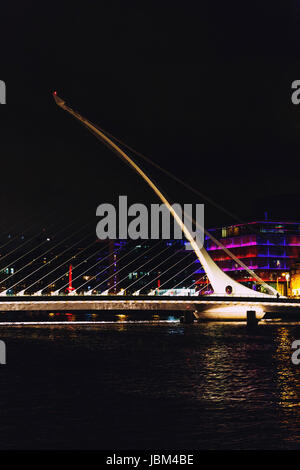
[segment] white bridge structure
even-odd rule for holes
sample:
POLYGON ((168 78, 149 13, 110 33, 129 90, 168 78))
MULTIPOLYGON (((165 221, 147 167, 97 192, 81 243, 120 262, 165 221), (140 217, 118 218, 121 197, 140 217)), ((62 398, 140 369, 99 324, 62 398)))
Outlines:
POLYGON ((107 296, 95 295, 91 298, 84 296, 69 297, 65 296, 42 296, 34 297, 26 296, 18 297, 10 296, 0 301, 0 312, 31 312, 35 311, 54 312, 95 312, 108 311, 116 313, 132 311, 167 312, 180 312, 184 314, 193 314, 198 320, 229 321, 246 321, 247 311, 255 311, 257 319, 262 319, 269 314, 282 318, 286 317, 300 319, 300 299, 256 297, 205 296, 181 297, 141 296, 137 297, 131 296, 107 296))
MULTIPOLYGON (((26 291, 38 281, 33 282, 29 287, 18 292, 14 295, 9 295, 9 288, 0 293, 0 311, 91 311, 108 310, 112 311, 129 310, 151 310, 159 311, 163 310, 189 312, 193 312, 198 319, 227 320, 244 320, 248 310, 255 310, 257 318, 262 318, 268 313, 288 313, 295 314, 300 313, 300 300, 282 297, 274 288, 268 285, 261 279, 240 260, 202 227, 197 224, 197 229, 202 231, 208 236, 263 286, 264 293, 254 290, 234 280, 221 270, 209 255, 205 248, 199 245, 167 199, 149 177, 116 143, 94 124, 89 121, 71 108, 54 92, 53 96, 57 105, 70 114, 88 129, 124 161, 129 164, 152 189, 162 202, 168 209, 193 249, 204 270, 214 293, 206 296, 177 297, 169 296, 141 295, 137 292, 130 296, 124 295, 124 289, 121 289, 117 297, 109 294, 108 289, 101 294, 93 295, 91 290, 81 295, 78 289, 69 290, 69 295, 60 296, 58 290, 49 295, 43 295, 45 287, 34 292, 30 295, 26 295, 26 291)), ((11 287, 16 288, 20 280, 11 287)), ((48 276, 46 273, 39 281, 48 276)))
MULTIPOLYGON (((192 235, 167 199, 149 177, 113 140, 106 135, 96 126, 71 108, 54 92, 53 96, 57 105, 66 111, 74 117, 86 127, 103 142, 134 169, 152 189, 169 210, 172 215, 184 234, 186 238, 190 243, 202 266, 209 280, 215 294, 233 296, 273 297, 278 295, 277 291, 263 282, 255 273, 251 272, 264 286, 269 293, 257 292, 239 283, 231 278, 219 268, 206 251, 204 247, 199 247, 192 235)), ((204 231, 210 237, 212 236, 202 227, 196 227, 200 230, 204 231)), ((234 255, 227 250, 225 250, 233 256, 234 255)), ((248 271, 250 271, 245 265, 248 271)))

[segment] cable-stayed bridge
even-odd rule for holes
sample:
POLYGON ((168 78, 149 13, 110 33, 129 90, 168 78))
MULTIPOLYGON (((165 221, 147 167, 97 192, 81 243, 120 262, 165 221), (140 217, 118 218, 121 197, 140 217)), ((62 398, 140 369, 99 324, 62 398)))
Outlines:
MULTIPOLYGON (((0 311, 28 311, 43 310, 47 311, 94 310, 167 310, 193 312, 198 318, 209 319, 245 319, 247 310, 255 310, 258 317, 262 318, 267 313, 297 313, 300 308, 300 300, 281 297, 273 287, 269 286, 254 272, 202 227, 197 224, 197 229, 203 231, 221 248, 256 280, 261 289, 255 290, 230 278, 211 258, 205 248, 199 245, 161 191, 148 176, 116 142, 97 126, 66 105, 65 101, 54 94, 55 103, 74 117, 123 160, 133 168, 136 172, 151 188, 168 209, 193 249, 184 256, 185 265, 168 251, 168 246, 160 246, 160 242, 147 246, 145 241, 140 243, 139 248, 143 247, 143 251, 139 252, 136 245, 125 251, 121 241, 117 247, 97 246, 97 240, 88 240, 87 227, 80 228, 77 239, 72 232, 58 238, 48 247, 52 237, 43 237, 34 245, 35 236, 27 237, 16 248, 8 241, 0 247, 5 253, 0 260, 0 270, 9 274, 0 281, 0 311), (201 263, 205 274, 205 281, 195 277, 194 267, 196 260, 201 263), (128 268, 134 272, 146 271, 139 278, 128 281, 128 268), (185 284, 187 296, 173 296, 174 292, 185 284), (74 253, 80 245, 80 255, 74 253), (195 285, 200 286, 196 292, 195 285), (154 247, 159 248, 156 253, 154 247)), ((65 228, 56 228, 56 232, 63 233, 65 228)))
POLYGON ((109 311, 113 312, 128 311, 158 311, 181 312, 186 315, 192 314, 199 320, 214 320, 225 321, 246 320, 248 311, 255 311, 257 319, 267 318, 269 314, 273 317, 296 319, 300 319, 300 299, 240 297, 216 296, 191 297, 169 296, 109 296, 93 295, 93 297, 79 296, 68 298, 64 296, 41 296, 37 297, 31 296, 11 296, 0 300, 0 311, 5 312, 20 311, 24 312, 43 311, 48 312, 109 311))

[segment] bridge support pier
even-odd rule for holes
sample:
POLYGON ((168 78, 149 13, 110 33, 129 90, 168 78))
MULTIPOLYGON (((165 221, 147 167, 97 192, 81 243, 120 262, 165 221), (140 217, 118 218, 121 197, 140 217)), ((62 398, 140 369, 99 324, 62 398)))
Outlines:
POLYGON ((184 312, 184 316, 180 318, 181 323, 190 324, 194 323, 195 319, 194 312, 189 310, 184 312))
POLYGON ((248 310, 250 311, 247 311, 247 326, 257 326, 259 320, 257 319, 256 315, 256 311, 252 310, 248 310))

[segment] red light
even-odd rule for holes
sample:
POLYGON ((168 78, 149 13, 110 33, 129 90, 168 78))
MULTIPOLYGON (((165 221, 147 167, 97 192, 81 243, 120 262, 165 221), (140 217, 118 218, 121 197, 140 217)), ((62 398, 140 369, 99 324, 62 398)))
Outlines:
POLYGON ((52 94, 57 95, 57 91, 53 91, 55 92, 52 94))

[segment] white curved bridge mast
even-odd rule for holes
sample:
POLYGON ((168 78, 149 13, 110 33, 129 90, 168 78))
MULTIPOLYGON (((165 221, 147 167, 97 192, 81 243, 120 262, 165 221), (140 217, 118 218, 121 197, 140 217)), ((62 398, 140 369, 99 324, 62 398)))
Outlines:
POLYGON ((221 270, 208 254, 205 248, 198 245, 185 225, 175 211, 172 206, 158 188, 137 164, 114 142, 89 121, 78 113, 66 105, 65 101, 58 96, 55 91, 53 94, 56 104, 66 111, 82 123, 86 127, 99 137, 102 142, 103 142, 114 151, 134 169, 146 182, 150 186, 160 199, 167 207, 184 234, 186 238, 190 243, 202 266, 207 276, 214 291, 214 295, 224 295, 245 297, 268 297, 276 295, 277 291, 268 286, 273 294, 271 295, 255 291, 245 286, 234 280, 221 270))

